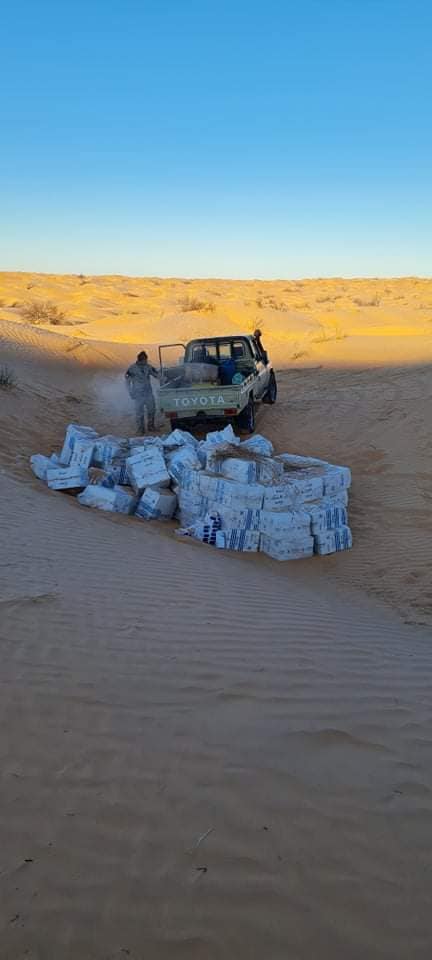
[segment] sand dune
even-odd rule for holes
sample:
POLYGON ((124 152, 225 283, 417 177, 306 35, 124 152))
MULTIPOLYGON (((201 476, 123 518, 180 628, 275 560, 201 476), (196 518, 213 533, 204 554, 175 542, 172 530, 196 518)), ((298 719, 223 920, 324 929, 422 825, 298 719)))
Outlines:
POLYGON ((55 328, 84 340, 155 344, 171 339, 183 341, 202 334, 203 323, 208 334, 251 331, 259 324, 275 361, 303 366, 313 363, 348 365, 359 363, 417 363, 432 360, 432 280, 416 278, 381 280, 353 280, 255 281, 160 279, 156 278, 96 277, 0 273, 0 318, 21 321, 28 304, 50 301, 64 314, 65 325, 55 328))
MULTIPOLYGON (((130 434, 132 417, 119 392, 122 368, 136 352, 133 342, 154 343, 216 328, 220 314, 235 325, 237 304, 268 286, 225 281, 193 282, 103 278, 83 284, 80 279, 2 275, 2 298, 37 294, 72 312, 72 297, 88 319, 85 338, 76 328, 33 327, 8 308, 0 310, 0 359, 15 367, 16 390, 0 394, 0 474, 3 544, 0 610, 2 662, 1 921, 2 959, 58 957, 67 960, 256 958, 426 960, 431 952, 429 823, 432 811, 430 712, 431 616, 430 424, 432 411, 426 306, 415 311, 416 298, 426 303, 427 281, 382 281, 394 297, 406 298, 391 322, 382 305, 363 309, 380 315, 374 335, 346 304, 332 321, 353 331, 346 339, 310 343, 329 300, 297 319, 298 351, 292 349, 290 311, 258 306, 267 323, 266 339, 278 347, 278 405, 260 410, 258 426, 282 450, 317 454, 353 466, 352 510, 355 547, 351 554, 282 565, 261 556, 230 556, 174 537, 172 527, 82 509, 73 498, 49 492, 28 470, 29 454, 58 448, 67 422, 75 420, 130 434), (191 291, 202 300, 220 291, 224 306, 165 329, 158 317, 161 299, 191 291), (143 326, 121 314, 121 332, 100 315, 121 295, 146 290, 148 317, 143 326), (388 358, 352 352, 354 341, 388 341, 388 358), (309 357, 292 359, 307 340, 309 357)), ((280 281, 286 296, 313 302, 345 286, 350 296, 372 299, 373 281, 309 281, 301 287, 280 281)))

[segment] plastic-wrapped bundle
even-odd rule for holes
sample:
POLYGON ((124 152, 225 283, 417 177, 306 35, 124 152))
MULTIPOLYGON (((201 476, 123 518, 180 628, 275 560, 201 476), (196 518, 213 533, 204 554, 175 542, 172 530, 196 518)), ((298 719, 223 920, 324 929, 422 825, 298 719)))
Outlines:
POLYGON ((143 519, 168 519, 173 517, 177 506, 177 498, 175 494, 167 490, 151 488, 147 488, 141 497, 136 508, 135 515, 143 519))
POLYGON ((229 425, 220 431, 212 431, 206 434, 206 441, 201 441, 198 446, 198 453, 203 466, 205 466, 208 453, 218 445, 225 444, 233 444, 237 446, 240 444, 240 438, 235 435, 231 425, 229 425))
POLYGON ((351 549, 353 543, 351 529, 347 526, 343 526, 338 529, 325 531, 315 535, 314 539, 315 543, 315 552, 320 555, 326 555, 351 549))
POLYGON ((98 436, 96 432, 91 428, 74 423, 70 423, 67 428, 65 438, 59 459, 62 466, 68 466, 70 462, 75 444, 78 439, 95 440, 98 436))
POLYGON ((174 450, 177 448, 187 445, 197 448, 198 446, 198 441, 191 433, 177 428, 162 440, 163 447, 167 450, 174 450))
POLYGON ((240 444, 240 438, 236 436, 231 425, 230 424, 220 431, 212 431, 207 433, 205 442, 209 444, 232 443, 237 445, 240 444))
POLYGON ((314 549, 314 539, 311 535, 278 539, 261 533, 260 544, 260 551, 277 560, 283 561, 309 558, 313 555, 314 549))
POLYGON ((272 443, 265 437, 259 434, 255 434, 246 440, 240 443, 240 448, 252 452, 259 454, 263 456, 272 457, 274 450, 272 443))
POLYGON ((132 514, 136 506, 136 498, 131 490, 127 491, 124 487, 116 486, 110 488, 99 485, 89 485, 83 492, 79 494, 77 499, 81 505, 111 512, 126 514, 132 514))
POLYGON ((43 455, 38 454, 31 456, 30 461, 31 468, 34 474, 41 480, 46 482, 48 469, 51 469, 60 465, 60 461, 57 454, 52 454, 49 458, 43 455))
POLYGON ((218 365, 205 362, 198 362, 184 362, 179 369, 180 369, 186 384, 195 383, 216 383, 219 378, 219 370, 218 365))

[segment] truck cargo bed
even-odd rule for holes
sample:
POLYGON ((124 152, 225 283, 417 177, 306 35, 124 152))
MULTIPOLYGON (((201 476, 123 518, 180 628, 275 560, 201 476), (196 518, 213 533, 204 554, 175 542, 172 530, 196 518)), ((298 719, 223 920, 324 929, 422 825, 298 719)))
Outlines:
POLYGON ((174 388, 169 384, 161 386, 159 396, 160 410, 168 417, 192 418, 200 413, 209 416, 235 416, 243 409, 247 402, 254 377, 249 376, 241 384, 225 386, 209 384, 195 384, 191 386, 174 388))

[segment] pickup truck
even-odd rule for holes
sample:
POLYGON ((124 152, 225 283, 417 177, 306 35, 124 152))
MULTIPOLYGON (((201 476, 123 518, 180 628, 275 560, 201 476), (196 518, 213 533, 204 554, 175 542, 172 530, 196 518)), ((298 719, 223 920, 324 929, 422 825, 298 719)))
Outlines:
POLYGON ((261 343, 260 331, 253 335, 242 335, 194 339, 187 344, 167 344, 159 346, 160 376, 159 407, 171 423, 171 427, 200 427, 223 420, 233 422, 242 432, 253 433, 255 429, 255 412, 257 402, 275 403, 277 394, 276 377, 271 363, 261 343), (173 348, 180 348, 181 357, 176 366, 163 366, 163 351, 173 348))

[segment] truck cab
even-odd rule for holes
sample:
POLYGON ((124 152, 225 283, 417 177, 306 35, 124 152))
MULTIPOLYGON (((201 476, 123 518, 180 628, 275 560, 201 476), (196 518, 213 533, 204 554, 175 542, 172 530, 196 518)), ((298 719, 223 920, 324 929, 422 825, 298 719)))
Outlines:
POLYGON ((262 378, 256 386, 254 393, 258 400, 259 393, 264 391, 266 384, 264 375, 267 371, 268 361, 260 351, 254 337, 238 336, 240 337, 212 338, 207 338, 191 341, 187 346, 185 352, 185 362, 207 362, 218 366, 222 382, 225 370, 229 371, 233 369, 233 377, 236 373, 246 376, 256 373, 262 378))
POLYGON ((190 428, 209 419, 233 420, 239 428, 251 433, 255 428, 255 408, 258 401, 275 403, 277 391, 275 375, 267 354, 262 345, 260 331, 253 335, 196 338, 187 344, 167 344, 159 348, 161 371, 160 408, 170 419, 173 426, 186 425, 190 428), (176 366, 167 368, 163 363, 163 351, 173 346, 182 348, 183 354, 176 366))

